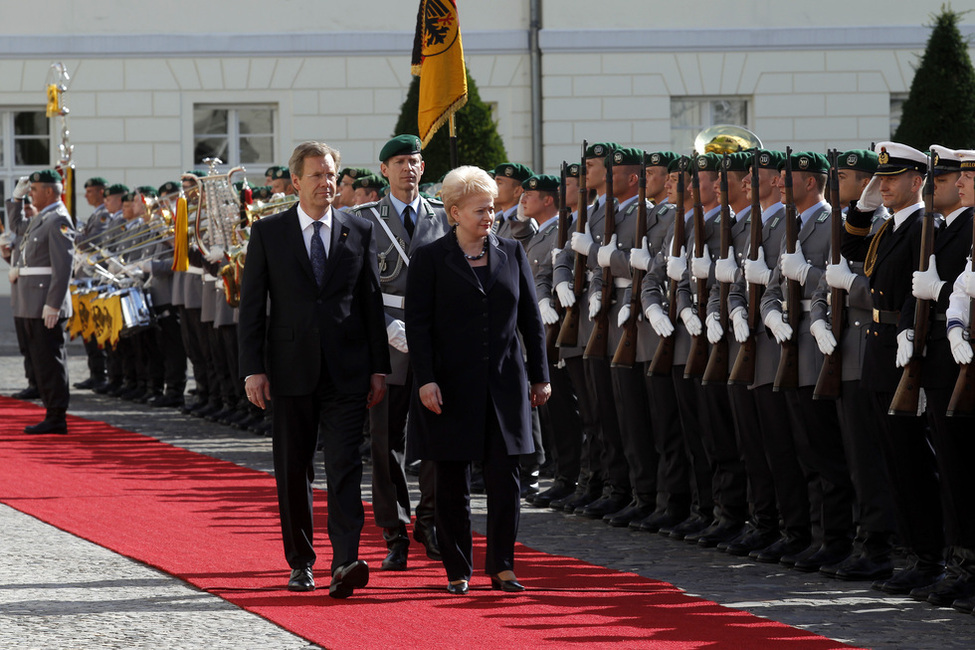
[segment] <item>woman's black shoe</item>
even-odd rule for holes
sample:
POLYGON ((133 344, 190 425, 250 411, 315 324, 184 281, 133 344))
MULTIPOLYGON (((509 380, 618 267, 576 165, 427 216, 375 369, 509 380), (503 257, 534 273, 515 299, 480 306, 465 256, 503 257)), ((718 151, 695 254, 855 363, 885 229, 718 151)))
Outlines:
POLYGON ((468 581, 464 580, 456 583, 448 583, 447 588, 447 593, 454 595, 464 595, 468 593, 469 588, 468 581))
POLYGON ((520 592, 526 589, 524 586, 515 579, 509 580, 503 580, 496 576, 491 576, 491 581, 492 589, 499 590, 506 592, 520 592))

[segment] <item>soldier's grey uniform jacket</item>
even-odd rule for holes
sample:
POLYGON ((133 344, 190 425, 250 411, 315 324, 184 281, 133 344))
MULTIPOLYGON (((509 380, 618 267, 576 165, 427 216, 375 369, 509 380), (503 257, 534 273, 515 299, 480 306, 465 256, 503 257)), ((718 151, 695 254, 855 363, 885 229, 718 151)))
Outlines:
POLYGON ((44 305, 60 308, 59 318, 68 318, 71 314, 71 304, 68 290, 72 274, 73 246, 75 235, 70 216, 64 204, 58 201, 28 220, 22 237, 18 244, 18 257, 16 263, 20 275, 14 285, 15 296, 13 317, 41 319, 44 305))
POLYGON ((499 222, 497 215, 494 230, 498 237, 514 239, 520 242, 524 248, 538 230, 537 224, 531 219, 524 221, 519 221, 516 217, 517 205, 507 211, 499 213, 499 216, 503 216, 504 220, 499 222))
MULTIPOLYGON (((431 202, 421 197, 414 230, 414 235, 411 239, 389 195, 379 201, 357 206, 352 210, 355 214, 372 222, 377 251, 380 281, 387 327, 393 320, 403 321, 405 317, 404 302, 406 291, 408 264, 400 255, 386 230, 387 227, 408 257, 418 248, 443 237, 450 229, 442 203, 431 202)), ((408 355, 390 347, 391 372, 386 379, 388 384, 401 385, 405 383, 409 361, 408 355)))

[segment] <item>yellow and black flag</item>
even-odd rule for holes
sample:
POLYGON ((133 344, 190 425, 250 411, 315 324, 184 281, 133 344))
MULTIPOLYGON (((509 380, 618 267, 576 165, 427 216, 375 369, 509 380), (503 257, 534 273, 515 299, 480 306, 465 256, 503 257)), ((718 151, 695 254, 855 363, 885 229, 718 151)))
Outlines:
POLYGON ((421 0, 419 7, 412 60, 412 74, 420 77, 418 128, 423 147, 427 144, 436 132, 458 110, 467 103, 467 90, 466 71, 457 8, 455 0, 421 0))

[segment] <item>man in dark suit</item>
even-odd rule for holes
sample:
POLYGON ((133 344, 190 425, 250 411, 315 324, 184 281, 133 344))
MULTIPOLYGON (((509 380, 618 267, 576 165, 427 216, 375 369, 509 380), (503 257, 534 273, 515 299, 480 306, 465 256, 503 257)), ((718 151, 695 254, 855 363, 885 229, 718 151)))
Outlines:
POLYGON ((286 558, 292 570, 288 588, 297 592, 314 590, 312 569, 316 556, 313 548, 312 485, 319 419, 323 424, 329 519, 328 532, 333 551, 330 597, 345 598, 368 583, 368 566, 357 555, 364 515, 360 488, 362 465, 359 452, 367 408, 379 402, 385 394, 385 377, 390 367, 372 224, 361 218, 330 209, 336 194, 336 178, 339 153, 322 142, 304 142, 295 149, 288 166, 300 201, 284 212, 254 222, 243 275, 239 319, 240 369, 248 399, 261 408, 274 396, 273 443, 274 466, 286 558))

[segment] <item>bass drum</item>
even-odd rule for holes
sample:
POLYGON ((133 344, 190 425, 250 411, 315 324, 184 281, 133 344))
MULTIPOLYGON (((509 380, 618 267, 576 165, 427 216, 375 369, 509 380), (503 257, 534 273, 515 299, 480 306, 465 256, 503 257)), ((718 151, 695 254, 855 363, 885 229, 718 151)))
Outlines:
POLYGON ((120 291, 118 295, 120 300, 122 316, 122 327, 119 335, 124 338, 146 330, 153 326, 154 320, 150 296, 138 287, 129 287, 120 291))

